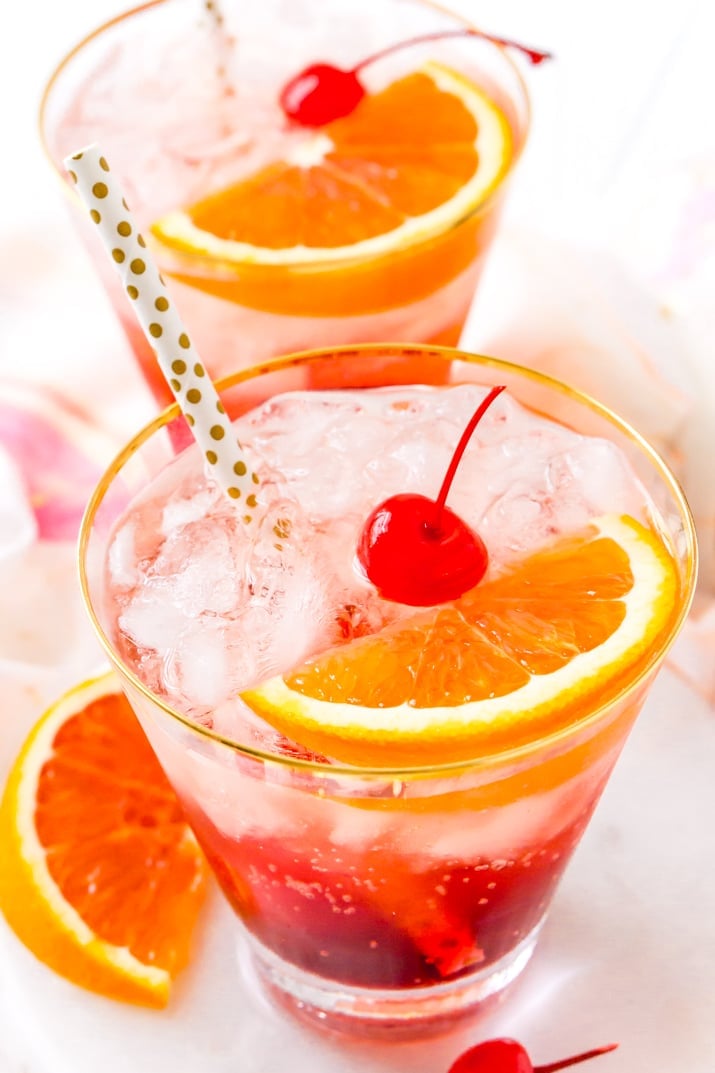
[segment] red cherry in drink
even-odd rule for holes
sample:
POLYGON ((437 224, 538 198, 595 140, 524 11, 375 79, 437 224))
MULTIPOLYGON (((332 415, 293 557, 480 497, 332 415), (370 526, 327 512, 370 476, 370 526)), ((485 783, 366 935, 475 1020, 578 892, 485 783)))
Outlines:
POLYGON ((454 475, 471 436, 485 412, 505 387, 492 388, 468 423, 454 452, 436 501, 419 494, 398 494, 387 499, 373 510, 363 528, 357 548, 357 559, 365 575, 386 599, 414 606, 432 606, 457 598, 481 581, 488 564, 488 553, 483 541, 445 503, 454 475))
POLYGON ((437 506, 433 500, 418 494, 401 494, 388 498, 372 512, 363 530, 358 548, 358 558, 366 575, 384 598, 415 606, 433 606, 459 597, 479 582, 486 571, 488 556, 484 542, 449 508, 442 509, 439 526, 435 522, 437 506))
POLYGON ((316 63, 307 67, 296 75, 284 87, 279 98, 281 107, 286 116, 304 126, 318 127, 349 114, 357 107, 366 92, 354 70, 347 70, 325 63, 316 63))
POLYGON ((551 1073, 615 1050, 618 1044, 610 1044, 551 1064, 534 1067, 524 1047, 513 1039, 504 1038, 486 1041, 471 1048, 462 1054, 449 1069, 448 1073, 551 1073))
POLYGON ((288 81, 280 92, 279 103, 287 118, 307 127, 319 127, 350 114, 357 106, 365 95, 366 91, 358 75, 367 66, 393 52, 412 45, 438 39, 454 37, 478 37, 504 47, 512 47, 525 54, 532 64, 537 65, 550 58, 552 54, 525 46, 513 41, 470 28, 458 30, 435 32, 391 45, 368 57, 352 68, 345 69, 323 62, 311 64, 288 81))

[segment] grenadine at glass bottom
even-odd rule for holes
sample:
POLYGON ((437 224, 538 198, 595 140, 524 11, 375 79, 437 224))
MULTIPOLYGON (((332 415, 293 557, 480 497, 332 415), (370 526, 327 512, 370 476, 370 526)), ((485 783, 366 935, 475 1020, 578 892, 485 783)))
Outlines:
POLYGON ((130 444, 105 478, 88 508, 81 539, 83 585, 89 611, 150 741, 178 793, 226 895, 241 921, 253 962, 264 985, 297 1012, 330 1027, 361 1034, 417 1035, 446 1028, 502 991, 526 965, 559 879, 587 824, 663 656, 679 629, 692 595, 695 566, 693 530, 687 507, 671 474, 637 435, 593 402, 538 374, 499 362, 446 351, 380 346, 319 352, 288 358, 235 376, 221 386, 222 396, 231 417, 288 386, 320 387, 413 382, 415 369, 432 382, 502 384, 520 402, 578 431, 607 437, 624 451, 657 508, 659 530, 682 575, 679 600, 667 632, 645 666, 625 680, 617 696, 598 710, 581 710, 569 727, 515 748, 445 766, 393 770, 346 767, 322 763, 302 748, 286 746, 278 755, 234 743, 178 714, 148 690, 118 655, 108 635, 111 610, 104 606, 101 572, 113 523, 130 498, 145 488, 176 452, 175 411, 168 411, 130 444))
POLYGON ((368 776, 278 764, 229 754, 225 746, 193 742, 191 733, 157 721, 153 706, 130 685, 127 693, 175 787, 226 896, 245 926, 259 974, 269 985, 288 995, 298 1011, 352 1030, 437 1030, 502 990, 525 967, 559 879, 584 830, 644 696, 643 686, 628 704, 615 706, 597 726, 518 760, 492 760, 451 773, 368 776))

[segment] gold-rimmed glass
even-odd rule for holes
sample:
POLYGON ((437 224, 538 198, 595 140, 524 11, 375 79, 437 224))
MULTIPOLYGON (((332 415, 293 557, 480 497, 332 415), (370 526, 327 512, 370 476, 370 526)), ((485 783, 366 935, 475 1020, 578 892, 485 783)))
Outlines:
POLYGON ((159 264, 212 378, 276 355, 312 347, 389 339, 456 345, 496 230, 507 186, 524 147, 530 123, 529 98, 519 67, 502 48, 476 38, 452 39, 409 49, 389 59, 397 75, 434 59, 487 90, 502 110, 513 143, 507 167, 488 196, 427 232, 385 252, 344 253, 317 264, 294 253, 286 263, 242 262, 239 267, 195 249, 176 250, 151 240, 150 225, 167 212, 187 206, 243 178, 285 153, 285 120, 277 106, 279 88, 305 65, 319 58, 349 66, 387 45, 416 35, 468 26, 467 19, 427 0, 387 0, 377 9, 356 0, 267 0, 259 5, 223 0, 221 27, 198 0, 157 0, 119 16, 94 31, 65 57, 49 80, 41 105, 40 126, 46 153, 69 198, 75 220, 143 372, 160 404, 172 401, 157 365, 70 185, 62 163, 67 154, 99 140, 159 264), (231 345, 240 336, 242 343, 240 357, 231 345))
POLYGON ((661 459, 633 429, 595 401, 537 372, 489 358, 446 349, 377 345, 306 352, 236 373, 218 385, 227 411, 234 417, 288 387, 329 389, 415 382, 415 370, 426 382, 502 384, 523 404, 578 431, 612 440, 626 455, 657 510, 656 525, 680 572, 680 590, 667 633, 611 700, 585 712, 570 726, 520 746, 446 765, 393 770, 320 764, 302 756, 274 755, 192 723, 146 687, 115 649, 102 577, 106 551, 116 518, 176 454, 181 417, 173 406, 136 436, 110 467, 89 504, 80 535, 81 582, 88 612, 128 697, 181 800, 223 888, 243 924, 241 933, 263 983, 293 1008, 329 1026, 364 1033, 414 1034, 445 1027, 505 988, 528 962, 559 878, 583 832, 653 680, 689 609, 696 577, 696 544, 691 516, 679 485, 661 459))

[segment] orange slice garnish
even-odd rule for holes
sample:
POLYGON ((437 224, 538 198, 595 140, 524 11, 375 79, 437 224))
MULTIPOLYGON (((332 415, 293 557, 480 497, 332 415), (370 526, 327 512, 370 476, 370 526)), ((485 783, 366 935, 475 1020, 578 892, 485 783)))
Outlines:
POLYGON ((594 522, 585 532, 560 540, 513 565, 506 574, 479 585, 457 601, 417 613, 378 632, 320 654, 284 676, 275 676, 243 694, 244 701, 285 735, 338 760, 375 766, 425 764, 463 760, 523 743, 584 716, 610 698, 649 661, 673 616, 679 583, 674 562, 657 536, 631 518, 607 517, 594 522))
POLYGON ((177 277, 220 295, 261 308, 322 316, 390 307, 406 297, 413 300, 436 289, 445 273, 454 275, 475 258, 474 235, 450 236, 452 229, 489 198, 506 173, 514 153, 511 130, 498 106, 481 89, 456 72, 433 63, 364 99, 353 113, 310 134, 283 159, 187 208, 168 213, 152 226, 153 238, 167 250, 211 259, 223 266, 212 280, 198 268, 177 277), (427 249, 431 278, 423 278, 413 252, 439 237, 445 242, 427 249), (389 286, 379 267, 383 260, 391 267, 389 286), (269 268, 272 293, 265 294, 269 268), (361 261, 371 265, 367 276, 361 261), (412 250, 403 265, 401 256, 412 250))
POLYGON ((112 674, 84 683, 65 695, 44 715, 27 740, 11 772, 0 807, 0 909, 19 938, 42 962, 78 985, 116 999, 158 1007, 166 1004, 172 979, 187 961, 192 930, 204 895, 206 867, 201 851, 187 826, 177 800, 117 682, 112 674))

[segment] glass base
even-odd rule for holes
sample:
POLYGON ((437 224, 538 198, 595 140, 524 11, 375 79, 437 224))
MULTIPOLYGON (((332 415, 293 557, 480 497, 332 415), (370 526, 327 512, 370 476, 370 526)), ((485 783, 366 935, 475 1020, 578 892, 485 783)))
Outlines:
POLYGON ((320 1028, 367 1038, 413 1039, 440 1034, 452 1030, 457 1024, 490 1006, 521 973, 532 956, 541 927, 540 923, 513 951, 488 967, 456 980, 425 987, 386 989, 351 987, 302 970, 278 957, 252 937, 248 939, 252 962, 261 983, 271 997, 296 1016, 320 1028))

